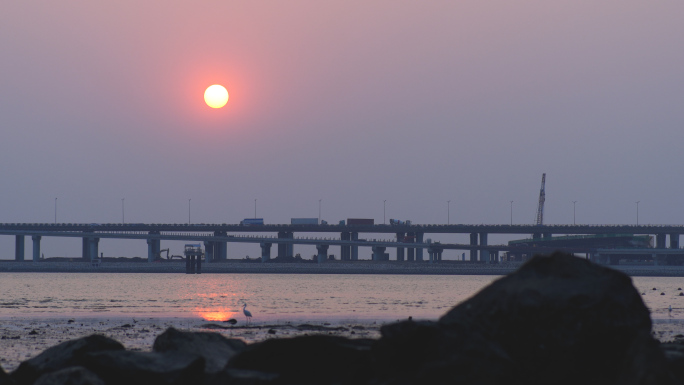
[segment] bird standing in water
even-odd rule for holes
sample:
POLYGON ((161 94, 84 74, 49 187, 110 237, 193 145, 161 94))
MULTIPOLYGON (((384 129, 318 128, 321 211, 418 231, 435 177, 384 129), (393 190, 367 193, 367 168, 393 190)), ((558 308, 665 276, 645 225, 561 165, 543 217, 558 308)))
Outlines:
POLYGON ((247 319, 248 324, 252 317, 252 313, 248 310, 246 310, 247 303, 244 303, 243 308, 243 313, 247 319))

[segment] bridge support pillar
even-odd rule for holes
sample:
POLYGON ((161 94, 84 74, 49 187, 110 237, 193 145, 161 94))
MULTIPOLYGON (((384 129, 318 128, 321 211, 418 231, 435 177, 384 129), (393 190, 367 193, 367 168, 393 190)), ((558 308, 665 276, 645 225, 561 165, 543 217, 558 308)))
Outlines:
MULTIPOLYGON (((153 239, 147 239, 148 251, 148 262, 150 263, 155 261, 158 256, 159 255, 157 250, 160 246, 159 245, 159 240, 153 239)), ((83 239, 86 240, 86 238, 83 239)))
POLYGON ((205 253, 205 262, 208 263, 215 261, 214 250, 214 246, 215 242, 211 241, 204 241, 205 253))
MULTIPOLYGON (((340 248, 340 260, 344 260, 345 261, 350 260, 351 252, 351 247, 348 245, 341 245, 340 248)), ((347 241, 351 240, 351 233, 349 232, 342 232, 340 236, 340 240, 347 241)))
MULTIPOLYGON (((150 263, 155 261, 159 256, 160 258, 161 242, 159 239, 147 238, 148 248, 148 262, 150 263)), ((157 235, 160 233, 157 231, 151 231, 147 234, 152 235, 157 235)), ((90 259, 97 258, 97 252, 94 257, 90 254, 90 259)))
MULTIPOLYGON (((358 259, 358 245, 352 245, 351 248, 351 253, 350 257, 352 261, 357 261, 358 259)), ((359 237, 357 232, 352 232, 351 235, 351 240, 354 241, 358 241, 359 237)))
POLYGON ((435 249, 431 248, 428 248, 427 252, 428 250, 429 263, 433 264, 436 260, 435 255, 435 249))
POLYGON ((83 236, 82 241, 82 259, 86 261, 90 261, 90 253, 89 238, 83 236))
MULTIPOLYGON (((473 246, 477 246, 478 242, 478 234, 476 233, 471 233, 470 236, 470 245, 473 246)), ((471 249, 470 252, 470 261, 472 262, 476 262, 477 260, 478 253, 477 249, 471 249)))
POLYGON ((23 235, 16 235, 15 238, 15 261, 24 261, 25 257, 25 236, 23 235))
POLYGON ((40 260, 41 253, 40 250, 40 242, 42 237, 40 236, 32 236, 33 246, 33 261, 36 262, 40 260))
POLYGON ((499 257, 499 251, 495 250, 490 252, 490 263, 493 263, 497 264, 500 262, 499 257))
MULTIPOLYGON (((414 248, 407 248, 407 261, 415 261, 415 253, 416 249, 414 248)), ((411 232, 408 232, 407 235, 408 239, 413 243, 415 240, 415 233, 411 232)))
POLYGON ((375 261, 385 261, 389 259, 389 254, 385 253, 386 247, 377 246, 373 246, 372 249, 373 253, 372 256, 372 260, 375 261))
POLYGON ((219 242, 214 242, 214 256, 215 260, 223 261, 227 260, 227 242, 223 241, 217 241, 219 242))
POLYGON ((328 258, 328 253, 329 245, 317 245, 316 248, 318 252, 317 257, 317 261, 320 265, 320 263, 324 263, 328 258))
MULTIPOLYGON (((425 234, 421 232, 417 232, 416 234, 415 232, 415 242, 418 243, 423 243, 424 235, 425 234)), ((423 261, 423 248, 417 248, 415 258, 416 256, 416 261, 423 261)))
MULTIPOLYGON (((278 257, 285 257, 286 255, 287 250, 286 245, 285 243, 278 243, 277 256, 278 257)), ((287 238, 287 233, 285 232, 278 232, 278 238, 281 239, 287 238)))
POLYGON ((100 238, 88 238, 89 242, 89 251, 90 249, 89 256, 91 261, 98 258, 99 254, 99 242, 100 238))
MULTIPOLYGON (((281 258, 293 256, 293 243, 278 243, 278 252, 277 257, 281 257, 281 258)), ((283 231, 278 233, 278 238, 283 239, 293 239, 293 232, 288 232, 283 231)))
MULTIPOLYGON (((214 261, 223 261, 227 260, 227 241, 213 241, 214 246, 213 249, 213 255, 214 261)), ((218 237, 226 237, 227 233, 224 231, 217 231, 213 234, 218 237)), ((205 256, 206 258, 206 253, 205 256)))
MULTIPOLYGON (((397 247, 396 250, 396 260, 399 261, 404 261, 405 256, 404 253, 405 250, 404 247, 397 247)), ((396 238, 398 243, 402 243, 404 240, 404 233, 400 232, 396 233, 396 238)))
MULTIPOLYGON (((482 249, 481 251, 480 249, 480 262, 483 263, 488 263, 489 261, 489 251, 487 250, 482 249)), ((481 233, 479 234, 480 240, 480 246, 487 246, 488 242, 488 234, 486 233, 481 233)))
POLYGON ((263 243, 260 243, 261 250, 261 254, 262 264, 263 262, 267 262, 270 260, 272 243, 262 242, 263 243))
POLYGON ((656 248, 666 248, 666 234, 656 234, 656 248))
POLYGON ((680 234, 674 233, 672 234, 670 234, 670 248, 673 249, 679 249, 679 242, 680 234))

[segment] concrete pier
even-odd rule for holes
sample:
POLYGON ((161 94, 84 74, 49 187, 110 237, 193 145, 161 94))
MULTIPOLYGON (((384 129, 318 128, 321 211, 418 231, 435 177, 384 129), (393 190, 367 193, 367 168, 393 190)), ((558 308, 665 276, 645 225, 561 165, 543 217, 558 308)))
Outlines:
POLYGON ((670 234, 670 248, 673 249, 679 249, 679 242, 680 234, 676 233, 672 233, 674 234, 670 234))
MULTIPOLYGON (((404 261, 405 257, 404 250, 406 249, 402 246, 396 248, 396 260, 399 261, 404 261)), ((402 232, 397 232, 396 235, 397 242, 399 243, 403 242, 404 238, 404 233, 402 232)))
POLYGON ((33 261, 36 262, 40 260, 41 253, 40 252, 40 242, 42 237, 40 236, 32 236, 33 246, 33 261))
MULTIPOLYGON (((278 243, 278 250, 277 257, 286 257, 293 256, 293 245, 286 243, 278 243)), ((292 232, 280 231, 278 234, 278 238, 283 239, 293 239, 294 237, 292 232)))
MULTIPOLYGON (((351 253, 350 258, 353 262, 358 260, 358 245, 355 245, 351 246, 351 253)), ((352 232, 351 235, 351 240, 354 241, 358 241, 359 237, 358 232, 352 232)))
MULTIPOLYGON (((407 261, 415 261, 415 253, 416 249, 414 248, 407 248, 407 258, 406 256, 407 261)), ((415 239, 415 233, 411 232, 410 232, 406 234, 408 238, 412 243, 415 239)))
MULTIPOLYGON (((417 248, 416 251, 416 261, 422 261, 424 260, 423 253, 423 248, 417 248)), ((415 233, 415 242, 418 243, 423 243, 424 241, 424 233, 420 232, 416 232, 418 233, 415 233)))
POLYGON ((18 261, 24 261, 25 257, 25 236, 23 235, 16 235, 15 238, 15 260, 18 261))
POLYGON ((87 237, 83 237, 82 240, 82 259, 86 261, 90 261, 90 253, 89 238, 87 237))
MULTIPOLYGON (((213 241, 214 246, 213 255, 215 261, 223 261, 227 260, 227 242, 223 241, 213 241)), ((224 231, 217 231, 213 234, 218 237, 226 237, 227 233, 224 231)))
POLYGON ((656 248, 666 248, 666 234, 656 234, 656 248))
POLYGON ((99 244, 100 238, 88 238, 89 242, 89 256, 91 261, 98 258, 99 256, 99 244))
POLYGON ((210 263, 215 261, 214 252, 214 242, 212 241, 206 241, 204 242, 205 252, 205 261, 206 263, 210 263))
POLYGON ((227 260, 227 242, 223 242, 219 241, 218 242, 214 242, 214 257, 216 261, 223 261, 227 260))
MULTIPOLYGON (((471 233, 470 236, 470 245, 475 246, 478 244, 478 234, 476 233, 471 233)), ((471 251, 470 249, 470 261, 473 262, 477 261, 478 253, 476 249, 472 249, 471 251)))
POLYGON ((151 263, 155 261, 159 254, 160 246, 160 241, 156 239, 147 239, 148 251, 148 262, 151 263))
POLYGON ((320 263, 324 263, 328 258, 328 252, 329 246, 327 245, 317 245, 316 248, 318 252, 317 257, 317 261, 320 265, 320 263))
POLYGON ((372 256, 372 260, 375 261, 385 261, 389 260, 389 254, 385 253, 386 247, 377 246, 373 246, 372 249, 373 253, 372 256))
MULTIPOLYGON (((489 251, 487 250, 480 250, 480 257, 479 261, 482 263, 488 263, 489 261, 489 251)), ((479 246, 486 246, 488 243, 488 234, 486 233, 480 233, 479 236, 480 240, 479 244, 481 245, 479 246)))
POLYGON ((261 250, 261 254, 262 264, 263 262, 267 262, 270 260, 271 256, 271 251, 272 243, 262 242, 263 243, 260 243, 261 250))
MULTIPOLYGON (((351 257, 351 246, 347 245, 341 245, 340 248, 340 260, 348 261, 351 257)), ((351 240, 351 233, 349 232, 342 232, 340 236, 340 240, 347 241, 351 240)))
POLYGON ((428 248, 429 261, 430 263, 434 263, 438 262, 442 260, 443 249, 436 247, 433 246, 428 248))

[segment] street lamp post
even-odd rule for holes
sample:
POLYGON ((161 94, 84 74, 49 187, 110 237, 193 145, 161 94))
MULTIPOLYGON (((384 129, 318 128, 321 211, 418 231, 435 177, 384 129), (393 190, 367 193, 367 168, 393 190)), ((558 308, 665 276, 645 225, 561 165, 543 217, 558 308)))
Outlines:
POLYGON ((122 224, 125 224, 125 209, 124 202, 125 198, 123 198, 121 199, 122 205, 122 224))
POLYGON ((191 224, 191 199, 188 199, 188 224, 191 224))
POLYGON ((510 221, 511 227, 513 224, 513 212, 512 207, 513 209, 513 202, 515 201, 511 200, 510 203, 510 221))
POLYGON ((254 199, 254 217, 256 220, 257 216, 257 199, 254 199))
POLYGON ((639 223, 639 205, 640 201, 636 201, 636 224, 638 227, 639 223))
POLYGON ((55 198, 54 205, 54 221, 56 225, 57 222, 57 198, 55 198))
POLYGON ((318 210, 319 208, 318 213, 318 222, 320 225, 321 221, 321 205, 322 199, 319 199, 318 201, 319 205, 318 210))
POLYGON ((573 205, 573 225, 576 225, 575 207, 577 201, 572 201, 573 205))
POLYGON ((447 223, 449 226, 450 222, 450 200, 448 200, 447 203, 447 223))
POLYGON ((383 224, 386 224, 386 200, 383 200, 383 224))

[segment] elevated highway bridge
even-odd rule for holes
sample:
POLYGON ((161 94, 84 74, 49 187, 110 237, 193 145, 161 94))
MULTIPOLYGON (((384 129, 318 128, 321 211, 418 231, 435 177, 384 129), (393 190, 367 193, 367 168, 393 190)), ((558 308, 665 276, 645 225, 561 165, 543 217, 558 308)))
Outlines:
POLYGON ((82 258, 91 260, 99 257, 98 244, 100 239, 137 239, 147 241, 148 261, 155 261, 161 249, 161 240, 201 242, 205 245, 207 263, 227 259, 227 243, 251 243, 260 245, 262 261, 271 260, 271 247, 277 244, 277 257, 292 256, 293 244, 317 246, 319 262, 326 261, 330 247, 340 247, 340 259, 345 260, 358 260, 358 247, 371 247, 373 259, 382 260, 389 259, 388 248, 395 248, 397 261, 440 261, 443 250, 452 249, 468 251, 470 260, 484 263, 497 262, 501 252, 514 252, 527 255, 552 252, 559 248, 531 246, 492 245, 488 243, 488 234, 511 234, 530 236, 534 239, 549 239, 555 235, 596 235, 619 234, 650 235, 655 237, 655 248, 629 249, 629 253, 618 254, 616 250, 604 250, 594 247, 563 247, 564 252, 583 253, 598 260, 617 255, 678 255, 684 253, 679 246, 679 237, 684 231, 684 225, 503 225, 471 224, 438 225, 434 224, 351 225, 333 224, 299 225, 277 224, 251 225, 229 224, 155 224, 133 223, 128 224, 106 223, 2 223, 0 227, 0 235, 15 236, 15 260, 25 260, 25 237, 31 237, 33 249, 32 255, 34 262, 40 259, 40 242, 43 237, 73 237, 82 239, 82 258), (470 242, 466 244, 450 244, 431 241, 426 237, 432 234, 469 234, 470 242), (297 233, 322 233, 320 237, 297 237, 297 233), (387 239, 367 238, 376 234, 388 234, 387 239))

